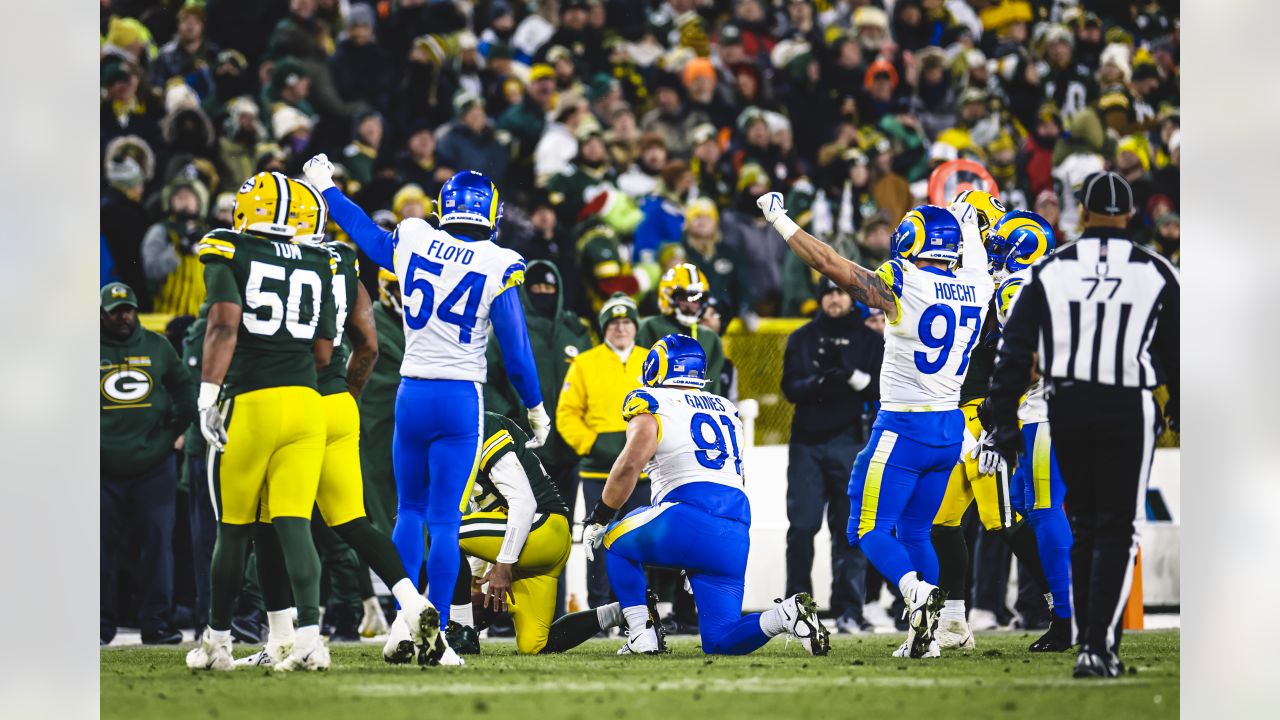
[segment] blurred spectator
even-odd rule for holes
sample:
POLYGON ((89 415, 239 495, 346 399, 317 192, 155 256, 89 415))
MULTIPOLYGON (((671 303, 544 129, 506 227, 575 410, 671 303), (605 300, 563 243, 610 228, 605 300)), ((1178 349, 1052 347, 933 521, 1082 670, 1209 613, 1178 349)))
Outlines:
MULTIPOLYGON (((1100 121, 1094 111, 1086 109, 1070 117, 1066 122, 1065 132, 1056 145, 1053 156, 1055 186, 1068 196, 1076 190, 1087 176, 1105 169, 1104 149, 1106 138, 1100 121)), ((1072 239, 1078 229, 1078 203, 1073 201, 1063 204, 1062 228, 1072 239)))
POLYGON ((533 180, 533 164, 534 152, 543 136, 547 123, 547 115, 553 105, 555 89, 553 68, 545 64, 537 64, 530 69, 527 87, 520 103, 509 108, 502 114, 496 125, 497 129, 510 133, 512 137, 512 154, 516 158, 515 165, 527 175, 527 180, 533 180))
MULTIPOLYGON (((726 319, 723 314, 724 304, 714 296, 709 296, 705 310, 699 322, 699 326, 712 332, 722 337, 728 326, 730 319, 726 319)), ((719 375, 719 386, 724 397, 735 403, 739 400, 737 371, 732 361, 726 357, 719 375)))
POLYGON ((140 93, 140 75, 136 65, 129 61, 118 57, 107 57, 102 64, 101 73, 102 98, 100 104, 100 140, 104 147, 111 140, 122 135, 134 135, 140 137, 149 145, 156 146, 161 140, 158 123, 159 103, 140 93))
MULTIPOLYGON (((655 133, 647 133, 639 140, 639 156, 636 162, 626 169, 618 178, 618 188, 632 197, 641 198, 654 193, 670 192, 671 188, 660 188, 661 176, 668 163, 669 156, 667 148, 661 136, 655 133)), ((649 249, 653 249, 657 245, 645 245, 649 249)))
POLYGON ((396 160, 395 168, 401 180, 407 183, 417 184, 434 192, 452 175, 452 169, 439 167, 436 157, 436 137, 429 127, 422 126, 413 129, 409 134, 405 147, 399 154, 396 160))
MULTIPOLYGON (((599 29, 588 26, 590 3, 586 0, 563 0, 560 4, 559 26, 543 46, 544 51, 556 46, 567 48, 572 52, 573 63, 579 68, 582 75, 589 76, 606 69, 607 59, 603 46, 603 36, 599 29)), ((595 5, 600 6, 599 0, 592 0, 595 5)))
MULTIPOLYGON (((270 109, 273 115, 282 107, 291 107, 311 120, 319 114, 310 102, 312 81, 301 64, 291 59, 284 59, 271 66, 271 81, 269 86, 264 89, 263 106, 270 109)), ((274 138, 281 140, 278 132, 274 138)))
POLYGON ((573 226, 583 219, 582 214, 590 201, 603 193, 611 192, 621 195, 616 186, 617 173, 608 161, 607 149, 599 126, 593 121, 584 121, 577 128, 578 153, 568 168, 550 177, 546 185, 552 201, 556 205, 559 221, 567 226, 573 226))
POLYGON ((770 190, 770 181, 763 168, 753 163, 743 166, 739 174, 736 196, 732 208, 723 213, 721 226, 725 241, 740 251, 750 273, 749 285, 752 289, 752 306, 755 313, 766 316, 777 315, 781 307, 781 270, 785 257, 790 254, 784 240, 765 222, 755 205, 755 199, 770 190))
POLYGON ((1020 175, 1024 180, 1024 190, 1031 196, 1037 196, 1044 191, 1053 189, 1054 149, 1061 134, 1061 120, 1053 103, 1047 103, 1041 106, 1037 118, 1037 123, 1030 134, 1026 136, 1018 161, 1020 175))
POLYGON ((328 63, 335 88, 342 99, 349 102, 363 101, 380 113, 385 116, 391 111, 395 87, 395 70, 391 57, 375 36, 375 16, 371 6, 353 3, 346 19, 345 32, 328 63))
POLYGON ((178 177, 163 189, 161 203, 166 213, 165 218, 148 229, 142 240, 141 260, 152 296, 154 312, 178 315, 196 315, 204 299, 205 291, 202 266, 196 253, 196 246, 210 229, 206 221, 209 208, 208 191, 199 180, 178 177))
POLYGON ((684 154, 689 148, 688 133, 699 124, 698 119, 689 116, 682 99, 680 80, 673 75, 660 71, 655 81, 655 106, 642 117, 640 125, 642 130, 656 132, 665 140, 668 151, 674 154, 684 154))
POLYGON ((824 509, 831 540, 832 583, 831 606, 839 632, 860 632, 871 629, 862 611, 867 561, 861 550, 850 546, 845 533, 850 511, 846 487, 853 460, 866 442, 863 425, 864 406, 879 399, 879 377, 884 341, 852 312, 853 301, 844 290, 824 278, 820 300, 822 312, 787 338, 781 389, 788 400, 796 404, 791 430, 787 476, 787 510, 786 593, 813 592, 811 572, 814 557, 813 540, 822 524, 824 509))
MULTIPOLYGON (((101 197, 100 212, 101 230, 114 265, 116 276, 131 287, 146 288, 147 284, 140 256, 140 243, 149 225, 148 214, 141 202, 143 191, 143 172, 137 161, 130 157, 126 156, 119 160, 109 160, 106 170, 108 186, 101 197)), ((140 310, 151 310, 150 296, 147 292, 136 301, 140 310)))
MULTIPOLYGON (((625 443, 626 425, 619 410, 629 392, 638 387, 642 366, 649 348, 637 346, 636 339, 638 316, 634 302, 628 297, 616 294, 603 304, 599 316, 603 343, 580 353, 572 359, 560 393, 553 426, 562 439, 580 458, 579 471, 584 507, 593 508, 599 500, 609 471, 625 443)), ((588 605, 593 608, 608 603, 612 595, 603 558, 597 556, 596 562, 588 562, 588 605)), ((649 502, 648 477, 642 473, 640 483, 620 511, 624 514, 649 502)))
POLYGON ((164 87, 171 78, 176 78, 194 89, 201 98, 208 98, 212 96, 215 84, 214 71, 218 64, 219 49, 217 45, 206 41, 204 36, 205 22, 205 4, 189 1, 182 5, 177 14, 177 31, 175 37, 161 48, 151 67, 151 82, 158 87, 164 87))
POLYGON ((734 192, 734 184, 732 176, 728 174, 722 161, 723 155, 715 127, 707 122, 694 128, 690 134, 690 142, 692 146, 692 156, 690 160, 690 170, 693 174, 698 195, 710 199, 719 207, 727 206, 731 202, 734 192))
POLYGON ((1177 213, 1171 212, 1166 212, 1155 218, 1156 233, 1152 242, 1153 248, 1176 266, 1180 266, 1180 219, 1177 213))
POLYGON ((1060 228, 1061 202, 1052 189, 1047 189, 1040 192, 1035 198, 1033 210, 1047 221, 1054 231, 1056 237, 1062 237, 1060 228))
POLYGON ((547 124, 533 152, 534 173, 538 184, 544 185, 554 176, 570 169, 572 163, 579 152, 577 134, 580 128, 593 129, 597 125, 587 109, 585 100, 575 93, 561 93, 551 122, 547 124))
POLYGON ((408 218, 424 219, 434 210, 434 202, 424 191, 421 187, 413 184, 403 186, 393 197, 391 210, 394 214, 396 224, 408 218))
POLYGON ((654 193, 647 196, 640 205, 645 217, 636 228, 633 240, 634 254, 638 262, 651 262, 656 259, 658 251, 663 245, 680 242, 684 231, 686 198, 695 181, 684 160, 672 160, 663 167, 654 193))
POLYGON ((369 183, 373 178, 375 163, 378 157, 384 133, 383 116, 374 110, 366 110, 355 115, 352 122, 352 141, 343 150, 341 162, 347 172, 350 179, 363 186, 369 183))
POLYGON ((235 99, 229 104, 218 143, 218 154, 222 165, 230 175, 229 184, 239 183, 255 174, 255 161, 260 144, 267 140, 267 131, 260 120, 258 106, 247 95, 235 99))
POLYGON ((129 540, 139 546, 138 579, 139 626, 144 644, 178 644, 183 636, 171 626, 173 591, 172 533, 175 519, 177 479, 174 444, 196 416, 196 384, 165 337, 138 326, 138 301, 131 287, 116 282, 101 288, 100 369, 101 404, 100 421, 101 471, 100 496, 100 642, 104 645, 111 641, 123 620, 116 611, 121 589, 115 584, 120 551, 129 540))
POLYGON ((1064 117, 1071 117, 1094 101, 1098 95, 1098 86, 1089 68, 1074 57, 1074 38, 1069 30, 1061 26, 1053 26, 1047 32, 1043 40, 1043 60, 1037 71, 1048 91, 1048 96, 1061 110, 1064 117))
POLYGON ((685 214, 683 244, 685 257, 688 262, 702 269, 708 280, 708 294, 718 300, 717 313, 721 318, 721 323, 724 328, 737 316, 749 310, 750 290, 748 283, 748 270, 736 249, 722 241, 719 213, 714 202, 706 198, 699 198, 691 202, 685 214))
POLYGON ((509 147, 498 138, 486 113, 483 98, 469 91, 463 90, 453 100, 456 119, 442 133, 436 153, 441 165, 454 170, 469 169, 485 174, 500 188, 504 187, 510 156, 509 147))

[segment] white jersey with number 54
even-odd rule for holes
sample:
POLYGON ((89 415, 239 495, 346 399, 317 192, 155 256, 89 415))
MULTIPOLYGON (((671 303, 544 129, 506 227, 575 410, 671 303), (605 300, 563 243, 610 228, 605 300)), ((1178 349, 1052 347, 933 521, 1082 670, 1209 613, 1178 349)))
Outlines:
POLYGON ((898 318, 886 325, 884 358, 881 373, 881 408, 893 411, 945 411, 958 408, 960 389, 968 368, 971 354, 995 289, 984 265, 950 271, 934 267, 921 268, 904 260, 894 259, 883 264, 877 273, 896 299, 898 318))
POLYGON ((485 382, 487 367, 485 353, 491 328, 490 309, 495 299, 505 290, 523 283, 525 264, 521 256, 488 240, 472 241, 459 239, 418 219, 405 219, 396 229, 394 267, 403 294, 403 319, 406 341, 401 376, 426 379, 446 379, 485 382))

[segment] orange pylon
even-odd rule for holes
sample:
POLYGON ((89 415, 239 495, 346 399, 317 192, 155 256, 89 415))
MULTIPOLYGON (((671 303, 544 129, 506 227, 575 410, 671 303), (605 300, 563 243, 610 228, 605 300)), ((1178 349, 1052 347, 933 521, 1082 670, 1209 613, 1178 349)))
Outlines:
POLYGON ((1127 600, 1122 620, 1124 630, 1140 630, 1144 628, 1144 610, 1142 576, 1142 561, 1141 548, 1139 547, 1136 555, 1130 594, 1127 600))

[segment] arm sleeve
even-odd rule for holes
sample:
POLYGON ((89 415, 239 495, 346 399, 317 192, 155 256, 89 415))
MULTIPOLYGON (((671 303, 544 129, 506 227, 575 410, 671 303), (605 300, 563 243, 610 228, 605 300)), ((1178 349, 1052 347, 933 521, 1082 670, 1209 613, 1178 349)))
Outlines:
POLYGON ((1000 434, 1009 434, 1021 436, 1018 431, 1017 410, 1020 398, 1028 386, 1032 367, 1032 358, 1038 340, 1041 311, 1044 305, 1043 288, 1037 275, 1023 290, 1005 326, 997 352, 989 395, 983 411, 983 425, 998 432, 997 443, 1014 442, 1011 437, 1000 438, 1000 434))
POLYGON ((147 279, 152 282, 161 282, 178 267, 179 259, 173 245, 168 242, 167 234, 163 224, 157 223, 149 228, 143 238, 140 251, 144 272, 147 279))
POLYGON ((514 288, 507 288, 494 301, 490 311, 491 320, 502 351, 504 362, 511 382, 527 408, 533 408, 543 402, 537 371, 528 337, 526 324, 518 293, 514 288))
POLYGON ((962 225, 961 267, 967 270, 988 275, 988 256, 981 236, 975 225, 962 225))
POLYGON ((515 453, 507 453, 494 464, 490 473, 490 478, 506 500, 508 505, 508 514, 505 533, 501 547, 496 559, 498 563, 514 564, 518 559, 530 532, 536 509, 536 500, 529 480, 515 453))
POLYGON ((1169 398, 1165 408, 1165 415, 1176 424, 1180 421, 1180 333, 1179 329, 1180 317, 1180 283, 1175 274, 1166 287, 1158 317, 1156 331, 1153 339, 1152 346, 1164 372, 1166 385, 1169 392, 1169 398))
POLYGON ((799 333, 793 333, 788 339, 784 355, 784 365, 781 384, 783 393, 790 402, 798 404, 816 399, 820 393, 819 382, 819 374, 811 370, 808 354, 801 346, 802 338, 798 337, 799 333))
POLYGON ((585 381, 579 364, 576 359, 570 366, 555 411, 554 427, 569 446, 580 456, 588 454, 596 439, 597 433, 593 432, 585 423, 587 398, 584 385, 585 381))
POLYGON ((337 188, 326 189, 323 194, 333 219, 372 260, 382 268, 394 269, 393 255, 397 239, 395 232, 384 230, 376 224, 356 205, 337 188))
POLYGON ((234 273, 228 263, 220 260, 204 259, 204 279, 206 290, 206 301, 210 305, 221 302, 231 302, 237 305, 243 305, 243 299, 235 278, 234 273))

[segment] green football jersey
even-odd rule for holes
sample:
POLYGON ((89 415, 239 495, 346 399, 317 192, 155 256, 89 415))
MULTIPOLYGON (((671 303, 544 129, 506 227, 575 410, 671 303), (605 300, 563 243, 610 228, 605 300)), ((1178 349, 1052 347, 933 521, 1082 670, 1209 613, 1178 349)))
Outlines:
POLYGON ((357 297, 359 280, 357 256, 356 250, 342 243, 334 241, 318 246, 328 250, 336 260, 336 271, 333 277, 332 290, 334 295, 336 332, 332 358, 328 366, 319 372, 318 381, 319 392, 323 395, 330 395, 347 391, 346 373, 350 350, 349 343, 344 342, 345 333, 344 328, 349 312, 354 306, 357 297))
POLYGON ((337 269, 336 259, 324 248, 227 230, 215 230, 206 235, 196 249, 205 268, 206 300, 210 305, 228 301, 243 307, 235 353, 224 381, 224 395, 228 397, 268 387, 303 386, 317 389, 317 375, 311 346, 317 338, 335 338, 337 327, 332 279, 337 269))
POLYGON ((534 452, 524 447, 530 438, 510 419, 492 412, 485 412, 481 458, 471 495, 477 509, 482 513, 508 507, 508 502, 490 478, 490 473, 499 460, 509 453, 514 453, 529 480, 536 503, 536 513, 556 513, 567 516, 568 508, 534 452))

